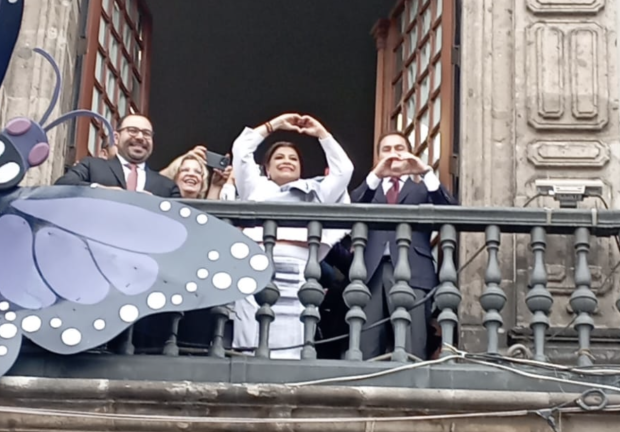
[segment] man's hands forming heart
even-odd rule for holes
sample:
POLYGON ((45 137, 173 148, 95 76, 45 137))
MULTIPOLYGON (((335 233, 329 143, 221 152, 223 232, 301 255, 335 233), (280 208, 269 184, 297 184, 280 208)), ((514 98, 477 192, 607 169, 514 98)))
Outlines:
POLYGON ((275 118, 271 121, 269 123, 274 131, 278 130, 293 131, 298 133, 305 134, 321 139, 326 138, 329 134, 322 124, 311 116, 291 113, 292 114, 284 114, 275 118))

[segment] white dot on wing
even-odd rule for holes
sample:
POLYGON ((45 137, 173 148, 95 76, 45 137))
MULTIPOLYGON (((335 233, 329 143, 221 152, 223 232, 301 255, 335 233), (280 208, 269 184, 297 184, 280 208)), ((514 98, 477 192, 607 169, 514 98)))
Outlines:
POLYGON ((219 252, 214 250, 215 251, 210 251, 208 254, 208 259, 212 261, 215 261, 219 259, 219 252))
POLYGON ((57 318, 52 318, 50 321, 50 326, 53 328, 58 328, 62 326, 62 321, 61 319, 56 317, 57 318))
POLYGON ((255 292, 257 288, 257 284, 255 280, 252 278, 248 277, 244 277, 239 280, 237 284, 238 289, 241 293, 249 295, 255 292))
POLYGON ((104 329, 106 325, 105 321, 102 319, 98 319, 94 321, 93 326, 95 329, 100 331, 104 329))
POLYGON ((181 295, 177 294, 176 294, 171 297, 171 303, 174 305, 179 305, 183 302, 183 298, 181 295))
POLYGON ((122 320, 127 323, 131 323, 137 320, 139 316, 139 312, 137 307, 134 305, 128 304, 121 307, 119 311, 119 315, 122 320))
POLYGON ((25 317, 22 321, 21 326, 24 331, 29 333, 38 331, 41 327, 42 323, 41 319, 37 316, 35 315, 31 315, 27 317, 25 317))
POLYGON ((163 293, 159 292, 154 292, 150 294, 149 295, 147 299, 147 304, 151 309, 156 310, 162 309, 165 306, 166 302, 166 297, 163 293))
POLYGON ((187 218, 191 215, 191 211, 189 208, 185 207, 181 209, 179 213, 181 217, 186 218, 187 218))
POLYGON ((61 339, 64 344, 68 346, 74 346, 78 345, 81 341, 82 335, 80 331, 74 328, 70 328, 63 331, 61 335, 61 339))
POLYGON ((259 271, 263 271, 267 269, 269 265, 269 260, 266 255, 261 254, 253 256, 250 260, 250 265, 254 270, 259 271))
POLYGON ((226 289, 230 287, 232 283, 232 279, 230 275, 226 273, 222 272, 221 272, 214 275, 212 281, 213 285, 218 289, 222 289, 220 290, 226 289))
POLYGON ((197 276, 199 279, 203 279, 203 280, 207 278, 209 274, 208 270, 203 268, 197 271, 197 276))
POLYGON ((196 219, 197 223, 201 225, 203 225, 207 223, 208 221, 208 216, 204 214, 199 214, 196 219))
POLYGON ((186 285, 186 290, 189 292, 193 292, 197 291, 198 286, 197 285, 195 282, 188 282, 186 285))
POLYGON ((249 254, 249 246, 244 243, 236 243, 231 246, 231 254, 234 258, 238 259, 242 259, 246 258, 249 254))
POLYGON ((7 311, 9 308, 9 303, 5 301, 1 301, 3 302, 0 302, 0 311, 7 311))
POLYGON ((160 204, 160 210, 166 212, 170 210, 172 206, 170 202, 166 201, 162 201, 160 204))
POLYGON ((6 356, 4 355, 8 354, 8 348, 6 346, 0 345, 0 356, 6 356))
POLYGON ((5 314, 5 319, 8 321, 14 321, 16 318, 17 317, 15 312, 11 311, 5 314))
POLYGON ((7 339, 11 339, 16 336, 18 331, 17 327, 13 324, 7 323, 0 325, 0 338, 7 339))

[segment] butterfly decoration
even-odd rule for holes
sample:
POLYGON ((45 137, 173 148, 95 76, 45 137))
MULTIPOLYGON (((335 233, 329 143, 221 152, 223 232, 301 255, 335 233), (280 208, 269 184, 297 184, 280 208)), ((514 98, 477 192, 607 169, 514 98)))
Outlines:
MULTIPOLYGON (((273 267, 263 250, 236 228, 208 214, 181 203, 137 192, 119 191, 83 186, 17 187, 28 170, 43 163, 49 155, 48 130, 76 116, 92 116, 102 122, 113 146, 113 131, 109 122, 97 113, 82 109, 66 114, 45 126, 59 97, 61 80, 59 68, 50 55, 43 50, 34 49, 52 64, 56 75, 56 86, 51 103, 39 123, 24 117, 11 120, 0 133, 0 309, 0 376, 4 375, 17 360, 23 336, 46 350, 59 354, 73 354, 94 348, 110 341, 139 319, 156 313, 188 311, 232 303, 262 290, 273 276, 273 267)), ((0 0, 0 31, 18 32, 24 6, 24 0, 0 0)), ((4 76, 8 62, 5 51, 14 49, 16 36, 1 35, 0 44, 0 76, 4 76)))

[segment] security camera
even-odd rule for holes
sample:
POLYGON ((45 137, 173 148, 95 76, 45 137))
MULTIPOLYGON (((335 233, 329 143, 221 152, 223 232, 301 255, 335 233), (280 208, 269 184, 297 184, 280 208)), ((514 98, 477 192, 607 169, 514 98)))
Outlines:
POLYGON ((535 181, 536 190, 539 195, 552 197, 560 203, 560 207, 565 208, 576 208, 578 202, 583 201, 584 197, 602 196, 603 192, 604 184, 601 180, 576 179, 540 179, 535 181))

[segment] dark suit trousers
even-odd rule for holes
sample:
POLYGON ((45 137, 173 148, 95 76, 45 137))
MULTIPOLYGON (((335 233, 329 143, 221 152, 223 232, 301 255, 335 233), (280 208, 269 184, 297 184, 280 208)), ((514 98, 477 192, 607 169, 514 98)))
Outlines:
MULTIPOLYGON (((366 327, 390 316, 394 309, 389 299, 389 293, 394 283, 394 267, 389 257, 385 257, 367 284, 371 294, 371 299, 364 310, 367 316, 366 327)), ((427 326, 431 316, 431 306, 429 301, 410 311, 411 323, 407 330, 406 341, 406 351, 423 360, 427 359, 426 345, 427 341, 427 326)), ((393 349, 394 339, 391 320, 361 334, 361 349, 365 360, 371 359, 381 355, 393 349)), ((417 302, 427 294, 426 290, 419 289, 413 288, 417 302)))

